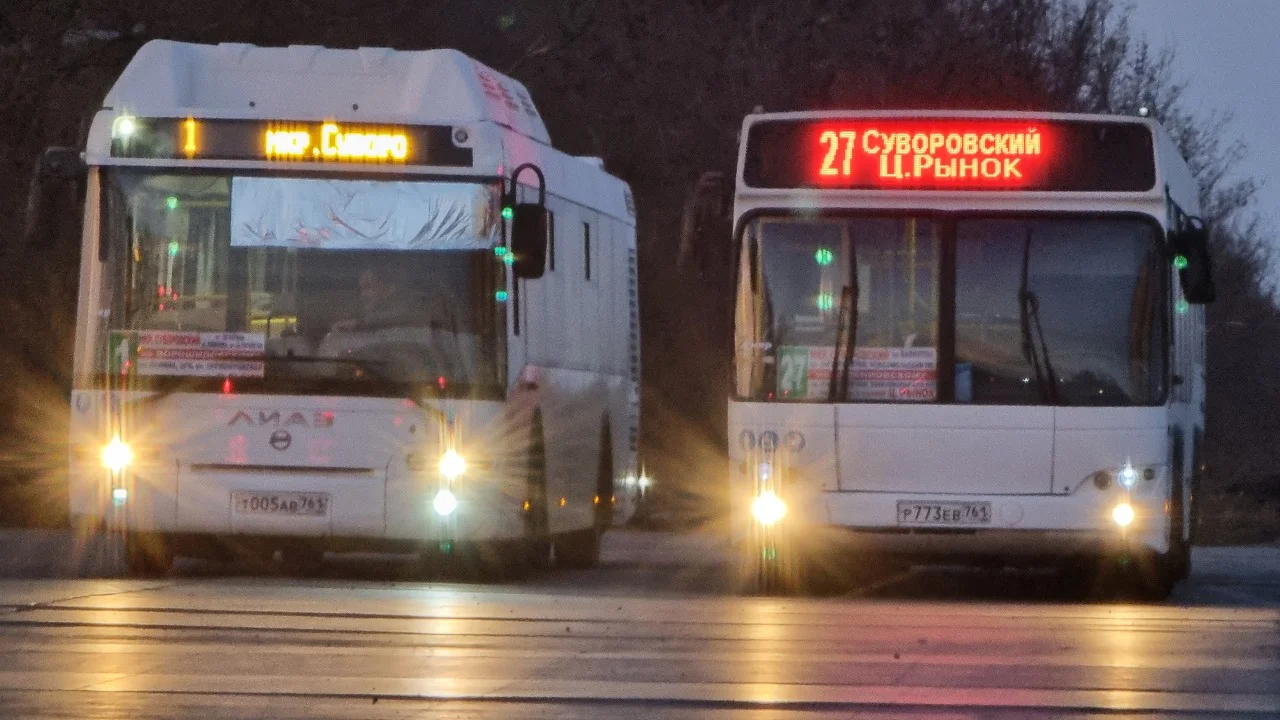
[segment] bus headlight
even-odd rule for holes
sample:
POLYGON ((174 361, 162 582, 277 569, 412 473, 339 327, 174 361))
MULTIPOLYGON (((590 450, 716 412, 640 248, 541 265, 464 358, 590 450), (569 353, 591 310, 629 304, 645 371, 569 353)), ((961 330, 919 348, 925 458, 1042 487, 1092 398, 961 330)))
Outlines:
POLYGON ((1126 528, 1132 523, 1135 518, 1135 514, 1134 510, 1128 502, 1123 502, 1116 505, 1113 509, 1112 514, 1112 518, 1115 523, 1122 528, 1126 528))
POLYGON ((457 509, 458 503, 456 496, 447 488, 439 491, 436 495, 433 501, 433 507, 436 513, 441 516, 449 516, 457 509))
POLYGON ((752 502, 751 511, 755 518, 763 525, 770 526, 780 521, 787 513, 786 503, 770 491, 765 491, 756 497, 752 502))
POLYGON ((1119 470, 1116 477, 1119 484, 1127 490, 1132 490, 1137 483, 1138 477, 1138 472, 1131 464, 1127 464, 1119 470))
POLYGON ((467 466, 465 459, 455 450, 449 449, 441 456, 438 466, 440 473, 445 477, 451 480, 455 479, 465 473, 467 466))
POLYGON ((132 463, 134 457, 133 452, 129 445, 118 437, 114 437, 103 449, 101 453, 101 460, 104 467, 113 472, 119 472, 132 463))
POLYGON ((113 121, 112 128, 112 137, 127 140, 137 131, 137 121, 132 115, 125 114, 119 116, 113 121))

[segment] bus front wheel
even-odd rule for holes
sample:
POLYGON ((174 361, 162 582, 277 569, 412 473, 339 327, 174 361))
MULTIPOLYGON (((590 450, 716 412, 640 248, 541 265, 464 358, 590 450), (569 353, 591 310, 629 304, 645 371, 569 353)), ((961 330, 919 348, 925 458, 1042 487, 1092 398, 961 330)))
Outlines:
POLYGON ((602 424, 595 494, 593 498, 593 527, 558 535, 554 541, 556 562, 559 566, 574 569, 586 569, 596 566, 599 561, 602 535, 611 526, 613 486, 613 458, 611 433, 607 421, 602 424))
POLYGON ((160 534, 128 532, 124 538, 124 560, 127 574, 132 577, 157 577, 167 573, 173 561, 173 552, 167 539, 160 534))

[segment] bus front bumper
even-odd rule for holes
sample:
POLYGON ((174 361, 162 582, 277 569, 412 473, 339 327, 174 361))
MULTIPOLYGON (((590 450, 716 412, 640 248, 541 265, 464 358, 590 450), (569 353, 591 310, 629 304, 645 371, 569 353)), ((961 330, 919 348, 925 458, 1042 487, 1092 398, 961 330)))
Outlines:
MULTIPOLYGON (((847 545, 849 549, 942 561, 981 558, 1049 558, 1141 552, 1166 553, 1169 549, 1169 520, 1164 499, 1154 492, 1151 497, 1119 493, 1081 497, 1040 495, 1000 496, 929 495, 869 492, 819 492, 805 498, 787 497, 787 513, 767 530, 822 546, 847 545), (948 512, 960 512, 967 506, 983 511, 962 519, 942 518, 935 522, 920 516, 916 506, 945 508, 948 512), (1132 514, 1117 508, 1122 504, 1132 510, 1132 514)), ((753 516, 749 499, 733 509, 740 540, 759 536, 760 521, 753 516)))

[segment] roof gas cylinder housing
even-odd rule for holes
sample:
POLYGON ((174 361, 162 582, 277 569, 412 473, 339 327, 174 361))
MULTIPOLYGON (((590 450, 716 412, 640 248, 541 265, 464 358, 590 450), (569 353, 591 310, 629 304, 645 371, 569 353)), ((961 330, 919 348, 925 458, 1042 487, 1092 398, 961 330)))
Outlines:
MULTIPOLYGON (((477 146, 476 134, 480 127, 501 128, 503 136, 517 135, 536 144, 551 145, 546 128, 526 86, 453 49, 398 51, 386 48, 333 49, 316 46, 263 47, 232 43, 209 45, 156 40, 143 45, 110 90, 90 132, 85 158, 90 164, 114 162, 153 164, 162 160, 255 162, 381 162, 412 166, 431 165, 461 166, 451 150, 477 146)), ((475 165, 489 167, 484 157, 475 157, 475 165)), ((501 150, 491 160, 501 163, 501 150)))

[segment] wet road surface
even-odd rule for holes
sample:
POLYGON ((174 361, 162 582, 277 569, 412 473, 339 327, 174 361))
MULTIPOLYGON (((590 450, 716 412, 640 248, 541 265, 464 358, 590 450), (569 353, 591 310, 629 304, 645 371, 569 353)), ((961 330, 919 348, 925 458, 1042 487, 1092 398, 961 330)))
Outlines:
POLYGON ((1280 717, 1280 549, 1198 549, 1196 574, 1167 603, 1067 602, 1045 578, 968 572, 915 571, 834 597, 814 599, 739 597, 729 594, 722 553, 711 539, 619 532, 610 539, 603 567, 588 571, 552 571, 519 583, 489 584, 405 581, 393 562, 340 560, 306 576, 236 575, 230 570, 188 564, 162 580, 0 580, 0 717, 46 718, 277 717, 394 718, 417 717, 498 718, 871 718, 1280 717))

